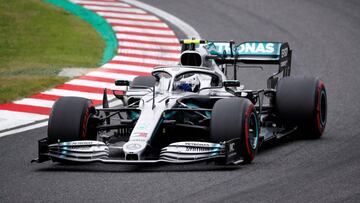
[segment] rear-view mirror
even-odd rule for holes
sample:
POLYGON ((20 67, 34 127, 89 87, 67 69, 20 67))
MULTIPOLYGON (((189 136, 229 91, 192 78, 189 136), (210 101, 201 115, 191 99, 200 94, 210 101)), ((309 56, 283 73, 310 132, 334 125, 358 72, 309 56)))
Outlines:
POLYGON ((226 80, 224 81, 223 82, 223 86, 227 88, 228 87, 239 87, 240 85, 240 81, 236 80, 226 80))
POLYGON ((131 83, 127 80, 116 80, 115 82, 115 86, 129 86, 130 84, 131 83))

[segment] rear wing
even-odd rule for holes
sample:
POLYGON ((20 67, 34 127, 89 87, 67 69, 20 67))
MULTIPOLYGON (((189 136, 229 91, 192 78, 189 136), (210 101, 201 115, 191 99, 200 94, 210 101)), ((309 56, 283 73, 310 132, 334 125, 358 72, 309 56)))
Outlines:
POLYGON ((206 56, 210 59, 214 59, 218 64, 233 64, 238 62, 248 64, 272 64, 279 65, 279 72, 286 71, 286 75, 290 74, 291 62, 292 51, 289 46, 288 42, 247 42, 241 43, 236 45, 233 41, 228 42, 210 41, 205 44, 205 47, 210 55, 206 56))

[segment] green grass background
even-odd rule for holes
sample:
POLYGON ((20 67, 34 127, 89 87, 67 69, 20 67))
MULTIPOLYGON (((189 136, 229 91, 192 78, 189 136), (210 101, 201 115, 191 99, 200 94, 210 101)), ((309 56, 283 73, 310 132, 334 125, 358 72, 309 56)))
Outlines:
POLYGON ((0 0, 0 103, 4 103, 36 93, 62 83, 70 78, 58 77, 57 74, 65 67, 79 67, 94 68, 98 66, 101 60, 105 44, 100 35, 88 24, 77 17, 61 9, 40 0, 0 0))

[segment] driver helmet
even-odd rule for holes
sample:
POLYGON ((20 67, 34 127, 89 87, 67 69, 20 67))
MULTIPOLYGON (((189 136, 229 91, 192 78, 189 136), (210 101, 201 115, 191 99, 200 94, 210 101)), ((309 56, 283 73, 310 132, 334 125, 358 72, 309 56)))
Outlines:
POLYGON ((177 89, 179 89, 183 91, 192 92, 197 92, 200 88, 200 81, 197 74, 194 74, 188 77, 185 77, 179 80, 179 82, 177 84, 177 89))

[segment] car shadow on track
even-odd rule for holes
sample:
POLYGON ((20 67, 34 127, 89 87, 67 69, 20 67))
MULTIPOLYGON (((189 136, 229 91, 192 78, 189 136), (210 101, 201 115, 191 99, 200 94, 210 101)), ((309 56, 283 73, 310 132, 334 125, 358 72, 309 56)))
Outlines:
POLYGON ((216 165, 212 163, 201 163, 181 165, 169 164, 156 164, 134 165, 122 165, 94 163, 90 164, 64 164, 52 163, 50 162, 47 167, 40 167, 35 170, 35 172, 111 172, 111 173, 115 172, 119 173, 126 172, 183 172, 198 172, 205 171, 209 172, 214 171, 227 171, 240 170, 245 165, 230 166, 216 165))
POLYGON ((303 135, 296 132, 292 134, 278 139, 271 140, 262 144, 258 152, 259 154, 265 153, 269 151, 274 150, 278 148, 287 146, 288 145, 295 145, 296 143, 305 142, 315 142, 320 141, 324 139, 327 139, 327 137, 315 138, 309 138, 303 135))

